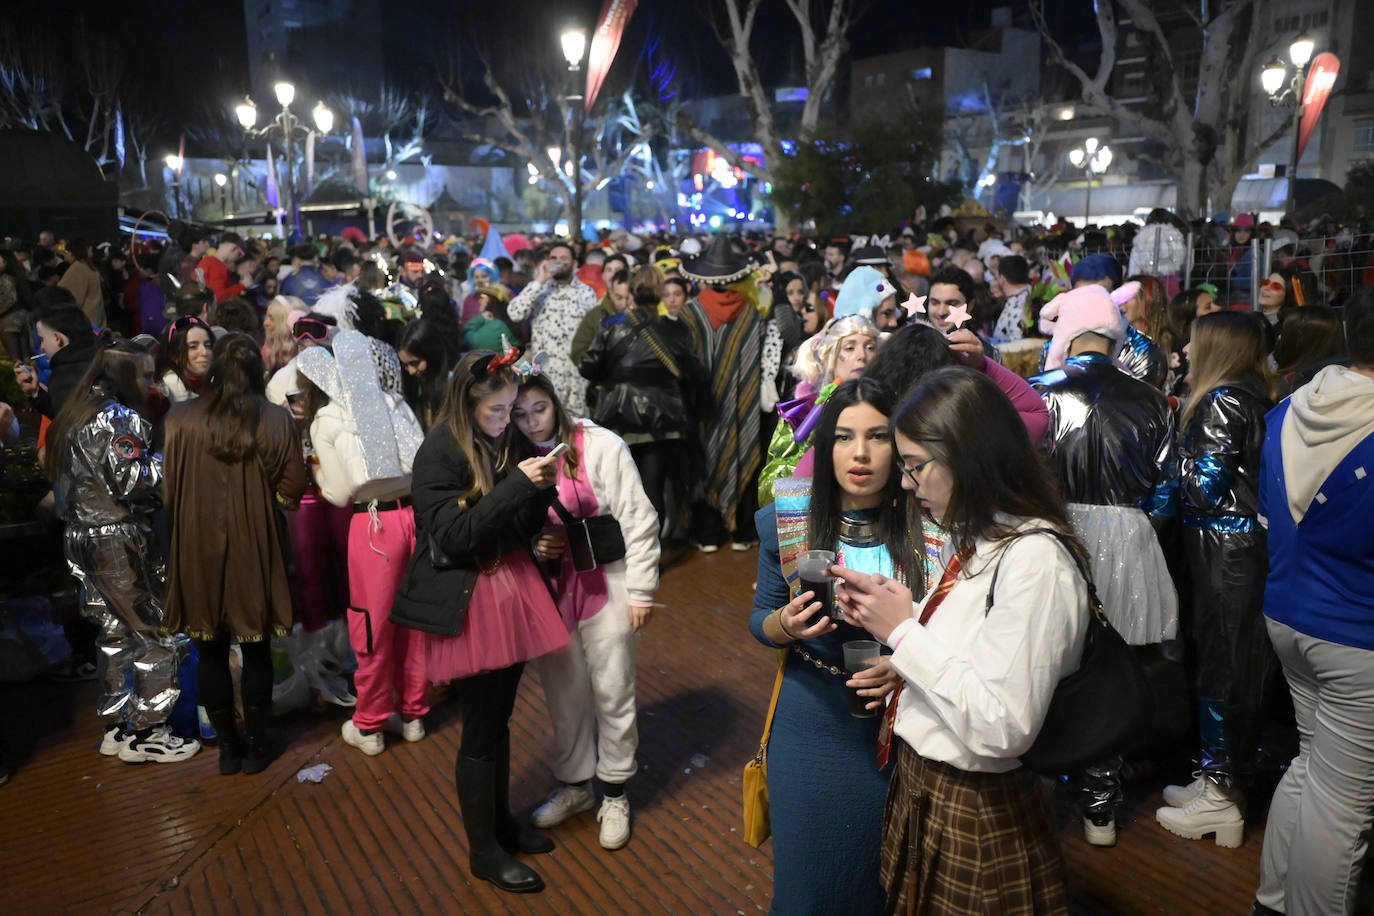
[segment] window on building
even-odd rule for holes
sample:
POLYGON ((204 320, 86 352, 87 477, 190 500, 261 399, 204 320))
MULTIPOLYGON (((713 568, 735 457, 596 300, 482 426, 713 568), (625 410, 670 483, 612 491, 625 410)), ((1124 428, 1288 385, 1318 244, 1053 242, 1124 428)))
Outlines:
POLYGON ((864 85, 866 89, 871 89, 873 86, 874 78, 872 74, 870 74, 865 76, 864 81, 864 85))
POLYGON ((879 73, 876 79, 876 85, 880 87, 884 85, 885 81, 885 74, 879 73))
POLYGON ((1358 153, 1374 153, 1374 119, 1367 119, 1356 123, 1354 129, 1353 152, 1358 153))

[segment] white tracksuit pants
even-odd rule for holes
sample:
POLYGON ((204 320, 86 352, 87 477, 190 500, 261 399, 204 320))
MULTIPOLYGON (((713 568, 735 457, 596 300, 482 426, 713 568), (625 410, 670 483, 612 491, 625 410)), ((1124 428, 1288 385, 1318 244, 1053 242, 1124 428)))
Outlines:
POLYGON ((554 728, 554 776, 567 784, 584 782, 594 775, 606 783, 624 783, 635 773, 638 738, 636 719, 636 662, 638 635, 631 631, 626 607, 613 600, 596 615, 578 624, 571 635, 571 645, 565 650, 538 658, 531 663, 538 673, 554 728))

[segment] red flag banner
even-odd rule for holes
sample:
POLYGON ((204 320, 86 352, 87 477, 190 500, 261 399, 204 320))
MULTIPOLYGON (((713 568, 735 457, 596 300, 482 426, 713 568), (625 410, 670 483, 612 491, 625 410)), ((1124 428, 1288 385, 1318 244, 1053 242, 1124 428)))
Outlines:
POLYGON ((1306 81, 1301 102, 1303 109, 1298 138, 1297 160, 1300 162, 1307 143, 1314 130, 1339 74, 1340 62, 1336 55, 1329 53, 1322 53, 1314 59, 1306 81))
POLYGON ((585 111, 590 112, 618 50, 626 26, 637 5, 637 0, 604 0, 602 10, 591 42, 587 66, 587 84, 585 111))

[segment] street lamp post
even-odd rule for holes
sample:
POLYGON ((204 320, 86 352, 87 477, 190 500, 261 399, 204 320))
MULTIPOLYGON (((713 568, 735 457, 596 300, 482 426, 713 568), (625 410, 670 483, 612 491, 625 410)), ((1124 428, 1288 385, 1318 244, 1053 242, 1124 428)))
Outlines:
POLYGON ((181 176, 184 163, 182 157, 176 154, 168 154, 164 159, 164 163, 173 174, 172 186, 174 193, 174 208, 177 218, 182 218, 181 185, 181 176))
POLYGON ((1290 44, 1289 56, 1295 70, 1286 88, 1284 84, 1289 70, 1280 58, 1276 58, 1261 70, 1261 84, 1275 107, 1283 106, 1291 97, 1295 108, 1293 137, 1287 170, 1287 194, 1284 214, 1291 216, 1295 208, 1299 140, 1304 109, 1303 94, 1306 70, 1315 49, 1315 40, 1303 33, 1290 44))
POLYGON ((1072 149, 1069 154, 1069 159, 1074 166, 1082 169, 1087 180, 1085 207, 1085 227, 1090 223, 1091 193, 1094 176, 1103 174, 1111 163, 1113 155, 1108 146, 1102 144, 1095 138, 1089 138, 1084 143, 1083 147, 1072 149))
MULTIPOLYGON (((281 107, 280 113, 261 128, 255 129, 257 109, 251 98, 247 98, 235 107, 235 113, 245 132, 255 137, 268 135, 275 127, 282 133, 287 164, 287 184, 288 212, 291 225, 299 232, 299 209, 296 193, 294 170, 294 136, 297 129, 309 133, 311 129, 307 127, 291 112, 290 107, 295 97, 295 86, 287 81, 280 81, 274 85, 274 92, 281 107)), ((326 134, 332 129, 334 118, 332 112, 320 100, 312 111, 313 120, 319 133, 326 134)))
POLYGON ((572 124, 569 133, 568 151, 572 167, 571 178, 573 187, 569 224, 569 237, 576 244, 582 240, 582 193, 581 154, 584 96, 582 90, 581 65, 586 49, 586 33, 584 29, 576 28, 565 31, 561 36, 561 45, 564 56, 568 63, 572 89, 567 99, 572 124))
POLYGON ((226 186, 228 178, 223 172, 214 174, 214 183, 218 187, 221 205, 221 218, 224 219, 227 215, 226 190, 226 186))

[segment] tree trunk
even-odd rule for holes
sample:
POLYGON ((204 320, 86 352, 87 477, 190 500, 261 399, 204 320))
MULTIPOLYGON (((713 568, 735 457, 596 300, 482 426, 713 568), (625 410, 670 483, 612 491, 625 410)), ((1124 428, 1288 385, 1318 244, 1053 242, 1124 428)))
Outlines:
POLYGON ((1183 161, 1182 171, 1177 187, 1177 200, 1175 210, 1182 218, 1189 219, 1206 215, 1204 211, 1207 203, 1206 196, 1206 168, 1195 155, 1186 155, 1183 161))

